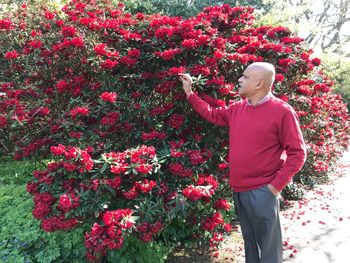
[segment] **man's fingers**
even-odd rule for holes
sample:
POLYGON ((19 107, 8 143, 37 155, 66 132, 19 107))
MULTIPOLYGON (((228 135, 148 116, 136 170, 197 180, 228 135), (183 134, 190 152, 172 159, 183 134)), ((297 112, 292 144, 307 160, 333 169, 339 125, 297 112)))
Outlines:
POLYGON ((191 81, 191 78, 189 74, 186 74, 180 73, 178 74, 180 79, 187 81, 191 81))

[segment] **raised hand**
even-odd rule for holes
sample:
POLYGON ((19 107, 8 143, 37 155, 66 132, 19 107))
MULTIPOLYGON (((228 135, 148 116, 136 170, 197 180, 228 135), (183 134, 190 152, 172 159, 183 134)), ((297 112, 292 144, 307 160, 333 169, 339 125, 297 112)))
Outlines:
POLYGON ((191 77, 190 74, 181 74, 180 72, 179 77, 182 82, 183 86, 183 88, 188 98, 193 92, 192 89, 192 84, 193 82, 191 77))

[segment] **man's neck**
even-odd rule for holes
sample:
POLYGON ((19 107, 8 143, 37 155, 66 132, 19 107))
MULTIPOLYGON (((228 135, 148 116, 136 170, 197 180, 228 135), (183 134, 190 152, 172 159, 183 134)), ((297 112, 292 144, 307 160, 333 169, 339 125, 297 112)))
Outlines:
POLYGON ((270 92, 266 93, 265 93, 261 95, 257 96, 253 98, 249 98, 248 101, 251 106, 255 106, 263 103, 268 100, 269 100, 270 96, 271 98, 272 93, 270 92))

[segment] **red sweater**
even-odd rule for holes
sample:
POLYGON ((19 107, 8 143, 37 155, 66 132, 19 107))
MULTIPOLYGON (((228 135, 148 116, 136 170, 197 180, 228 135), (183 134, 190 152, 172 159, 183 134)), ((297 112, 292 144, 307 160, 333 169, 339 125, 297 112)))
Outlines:
POLYGON ((225 107, 213 108, 195 94, 191 94, 188 99, 195 111, 208 121, 218 125, 229 127, 229 154, 230 176, 230 186, 237 192, 242 192, 258 188, 264 185, 270 184, 280 191, 288 184, 293 176, 300 170, 304 163, 306 158, 306 148, 298 122, 298 118, 292 107, 283 101, 273 96, 270 100, 262 104, 255 106, 249 106, 246 99, 225 107))

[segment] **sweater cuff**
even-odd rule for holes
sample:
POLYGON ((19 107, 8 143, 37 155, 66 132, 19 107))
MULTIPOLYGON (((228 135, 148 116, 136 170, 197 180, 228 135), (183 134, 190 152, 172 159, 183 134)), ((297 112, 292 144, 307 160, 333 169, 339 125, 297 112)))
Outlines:
POLYGON ((277 191, 281 192, 283 189, 288 183, 289 182, 285 183, 278 179, 275 179, 271 182, 270 183, 277 191))
POLYGON ((195 100, 196 95, 193 91, 187 98, 188 101, 191 102, 194 100, 195 100))

